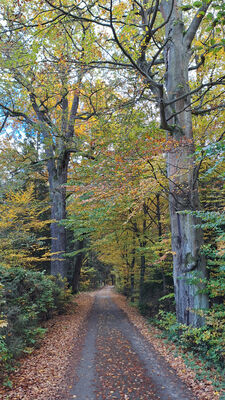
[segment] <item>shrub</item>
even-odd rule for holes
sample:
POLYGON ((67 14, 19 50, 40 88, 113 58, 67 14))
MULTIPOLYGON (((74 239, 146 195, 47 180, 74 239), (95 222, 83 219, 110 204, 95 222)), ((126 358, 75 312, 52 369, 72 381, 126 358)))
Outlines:
POLYGON ((166 332, 167 337, 180 345, 188 351, 193 351, 199 354, 199 356, 210 364, 216 367, 223 368, 225 359, 224 339, 225 333, 225 314, 223 305, 216 305, 206 313, 205 322, 204 326, 197 328, 177 323, 175 314, 162 311, 159 311, 158 318, 153 321, 162 329, 166 332))
POLYGON ((63 312, 67 303, 69 302, 71 294, 66 285, 60 278, 56 278, 52 276, 47 276, 42 272, 31 271, 20 268, 8 268, 0 266, 0 306, 1 310, 0 321, 0 372, 0 379, 3 379, 12 366, 14 360, 21 356, 21 354, 31 352, 33 347, 36 345, 45 332, 45 330, 39 326, 41 322, 51 318, 54 314, 63 312))

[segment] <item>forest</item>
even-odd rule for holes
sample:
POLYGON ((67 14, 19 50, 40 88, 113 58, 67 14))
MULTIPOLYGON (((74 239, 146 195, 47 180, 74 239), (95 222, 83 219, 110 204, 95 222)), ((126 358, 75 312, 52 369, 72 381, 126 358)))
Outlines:
POLYGON ((45 334, 42 322, 65 312, 74 295, 108 285, 113 286, 168 339, 188 352, 196 353, 205 365, 221 374, 224 367, 225 310, 224 305, 225 281, 225 127, 225 3, 220 0, 1 0, 0 13, 0 379, 5 387, 12 385, 8 375, 19 357, 29 354, 45 334))

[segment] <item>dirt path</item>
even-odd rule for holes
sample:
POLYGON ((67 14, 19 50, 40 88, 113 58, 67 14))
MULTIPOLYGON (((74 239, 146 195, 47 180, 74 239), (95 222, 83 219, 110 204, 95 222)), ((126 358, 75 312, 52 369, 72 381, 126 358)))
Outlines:
POLYGON ((115 304, 111 295, 111 289, 107 288, 97 293, 93 307, 91 311, 87 328, 87 332, 82 351, 80 363, 77 369, 76 378, 70 393, 69 400, 75 399, 80 400, 111 400, 115 399, 128 400, 195 400, 195 396, 180 380, 175 373, 162 357, 152 347, 129 321, 125 313, 115 304))
POLYGON ((20 363, 9 377, 12 383, 12 388, 0 386, 0 400, 97 400, 153 400, 157 399, 168 400, 220 400, 225 399, 224 395, 215 390, 210 381, 206 379, 198 381, 193 370, 186 367, 181 355, 174 354, 175 346, 167 343, 162 339, 158 338, 159 331, 152 326, 150 327, 134 307, 130 307, 125 298, 108 288, 99 291, 79 294, 69 306, 66 314, 56 316, 45 324, 47 331, 38 348, 24 358, 20 359, 20 363))

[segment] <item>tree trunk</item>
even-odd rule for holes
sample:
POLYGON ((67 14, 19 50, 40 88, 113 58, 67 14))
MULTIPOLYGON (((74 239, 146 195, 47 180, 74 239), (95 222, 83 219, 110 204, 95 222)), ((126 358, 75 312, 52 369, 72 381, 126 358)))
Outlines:
MULTIPOLYGON (((159 240, 161 243, 162 237, 162 225, 161 220, 160 203, 160 195, 158 194, 156 194, 156 215, 157 219, 158 235, 159 240)), ((161 268, 162 284, 163 295, 166 295, 166 276, 162 265, 161 268)), ((159 256, 159 258, 161 258, 163 254, 160 251, 159 256)))
POLYGON ((131 263, 130 272, 130 296, 131 302, 134 302, 134 286, 135 282, 134 275, 135 257, 134 255, 135 253, 135 247, 132 252, 133 255, 131 263))
MULTIPOLYGON (((72 292, 76 294, 78 292, 79 288, 79 283, 80 275, 83 259, 83 252, 81 252, 77 255, 74 267, 73 275, 72 280, 72 292)), ((78 249, 81 250, 83 249, 84 245, 84 240, 80 240, 78 243, 78 249)))
POLYGON ((143 250, 146 246, 147 242, 145 238, 146 230, 147 227, 146 222, 147 207, 144 201, 143 208, 143 216, 142 233, 142 237, 140 241, 140 246, 142 249, 141 260, 140 273, 139 292, 139 304, 143 304, 144 300, 144 285, 146 266, 146 258, 144 253, 142 252, 145 250, 143 250))
POLYGON ((59 224, 60 221, 65 218, 65 204, 64 206, 65 197, 60 193, 55 194, 49 193, 52 199, 51 214, 52 219, 54 219, 58 222, 52 222, 51 225, 51 274, 56 275, 60 274, 63 278, 67 276, 65 256, 66 248, 66 231, 65 227, 59 224), (61 218, 62 214, 64 216, 61 218))
POLYGON ((123 293, 127 298, 129 295, 129 291, 130 293, 129 288, 129 265, 130 264, 126 263, 126 268, 124 277, 123 282, 123 293))
POLYGON ((139 304, 143 304, 144 300, 144 282, 145 276, 146 264, 146 260, 145 255, 141 255, 141 260, 140 275, 139 292, 139 304))
MULTIPOLYGON (((172 14, 166 26, 166 37, 168 41, 164 55, 166 70, 165 80, 167 95, 167 101, 171 104, 167 108, 167 118, 170 125, 174 127, 171 138, 173 142, 168 152, 167 169, 170 190, 169 201, 171 224, 173 259, 173 271, 175 291, 176 309, 178 322, 189 325, 200 326, 203 322, 202 316, 192 310, 208 308, 208 300, 207 295, 201 292, 203 286, 200 282, 201 278, 206 278, 205 261, 201 254, 200 250, 202 243, 202 234, 201 229, 194 226, 200 222, 195 216, 189 213, 198 209, 199 205, 197 182, 195 172, 194 145, 192 127, 192 118, 190 108, 190 101, 188 79, 188 68, 191 54, 188 45, 185 41, 184 30, 181 13, 175 2, 172 14), (199 277, 198 281, 192 283, 193 273, 199 277)), ((166 20, 173 1, 162 1, 163 16, 166 20)))
POLYGON ((51 223, 51 274, 55 276, 59 274, 63 277, 67 277, 67 268, 65 256, 67 240, 66 235, 66 229, 61 223, 62 220, 65 220, 66 216, 66 192, 65 185, 67 181, 67 174, 68 160, 66 160, 63 171, 56 171, 56 168, 52 168, 52 163, 50 166, 48 163, 48 170, 50 189, 51 211, 51 219, 55 221, 51 223))

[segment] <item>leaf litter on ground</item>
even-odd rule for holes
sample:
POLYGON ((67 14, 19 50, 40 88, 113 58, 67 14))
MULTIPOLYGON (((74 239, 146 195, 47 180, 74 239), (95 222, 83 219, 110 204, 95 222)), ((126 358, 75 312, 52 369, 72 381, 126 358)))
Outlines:
MULTIPOLYGON (((66 399, 72 384, 78 362, 80 358, 83 340, 86 332, 86 322, 94 300, 95 292, 89 293, 82 293, 75 297, 75 302, 68 307, 67 314, 57 316, 45 323, 43 327, 47 328, 47 332, 38 349, 35 349, 32 354, 26 356, 20 360, 20 366, 11 374, 12 388, 0 387, 0 399, 5 400, 59 400, 66 399)), ((160 333, 159 329, 154 327, 149 328, 148 324, 135 308, 130 306, 125 297, 114 292, 112 293, 113 299, 116 303, 127 315, 130 321, 140 332, 166 360, 174 370, 181 380, 185 382, 199 400, 217 400, 222 399, 221 393, 217 392, 209 380, 205 379, 200 381, 196 378, 196 374, 191 368, 187 367, 181 355, 175 354, 177 350, 175 346, 158 337, 160 333)))
MULTIPOLYGON (((181 354, 177 356, 177 348, 171 341, 171 345, 165 340, 159 337, 162 332, 157 328, 153 326, 150 327, 145 318, 141 316, 137 309, 129 305, 125 296, 115 293, 112 295, 115 302, 127 315, 130 321, 153 346, 158 353, 165 358, 165 359, 175 371, 175 372, 180 378, 192 391, 199 400, 221 400, 225 398, 221 392, 216 390, 211 381, 210 382, 207 378, 200 381, 197 378, 197 373, 189 367, 187 367, 181 354)), ((181 348, 179 352, 182 352, 181 348)))
POLYGON ((52 319, 46 322, 44 326, 47 330, 46 334, 40 344, 40 348, 34 350, 31 354, 20 359, 19 367, 9 376, 12 383, 12 388, 0 387, 0 399, 5 400, 62 400, 70 385, 69 381, 70 377, 69 370, 74 369, 81 347, 82 339, 85 334, 85 322, 94 300, 94 293, 82 293, 75 297, 75 300, 69 305, 67 314, 56 316, 52 319))

